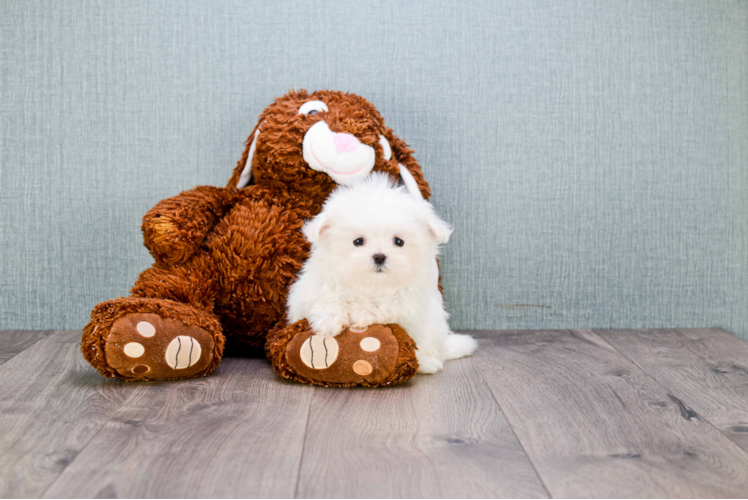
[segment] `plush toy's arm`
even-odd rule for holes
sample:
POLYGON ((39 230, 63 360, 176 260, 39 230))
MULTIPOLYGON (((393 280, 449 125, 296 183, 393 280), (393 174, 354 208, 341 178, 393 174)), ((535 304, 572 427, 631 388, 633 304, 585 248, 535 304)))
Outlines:
POLYGON ((145 245, 157 262, 172 265, 185 261, 197 250, 207 235, 221 218, 237 202, 237 193, 233 190, 208 186, 200 186, 191 190, 183 192, 177 196, 163 200, 144 215, 142 226, 145 245))

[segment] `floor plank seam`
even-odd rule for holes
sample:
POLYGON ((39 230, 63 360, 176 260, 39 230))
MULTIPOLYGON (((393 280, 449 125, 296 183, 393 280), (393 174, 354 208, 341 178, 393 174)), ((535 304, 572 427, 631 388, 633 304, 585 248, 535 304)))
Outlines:
POLYGON ((24 352, 28 349, 35 345, 42 340, 46 339, 50 334, 57 332, 56 330, 48 330, 47 333, 24 348, 10 357, 0 362, 0 366, 8 362, 13 359, 20 354, 24 352))
MULTIPOLYGON (((669 397, 680 406, 684 405, 683 398, 673 393, 679 392, 672 390, 661 382, 635 360, 625 354, 593 330, 587 330, 595 335, 612 348, 624 358, 629 361, 656 384, 665 390, 669 397)), ((694 410, 689 405, 686 409, 694 414, 697 419, 703 422, 727 438, 727 439, 740 453, 748 458, 748 452, 732 440, 731 437, 721 430, 705 417, 694 410)), ((677 329, 674 329, 678 335, 684 337, 685 340, 689 340, 677 329)), ((699 353, 695 353, 700 357, 699 353)))
POLYGON ((37 498, 44 498, 49 490, 53 487, 62 476, 67 469, 69 467, 74 463, 83 452, 95 439, 103 430, 107 424, 113 420, 116 415, 126 404, 133 396, 131 395, 117 408, 113 410, 111 416, 101 424, 98 430, 91 437, 84 446, 82 446, 71 460, 67 463, 54 480, 50 482, 37 498))
POLYGON ((306 444, 310 419, 311 415, 311 410, 314 399, 317 393, 316 387, 310 399, 306 422, 305 423, 305 430, 302 443, 302 448, 300 453, 299 464, 297 471, 297 478, 293 494, 293 498, 298 498, 298 490, 301 477, 302 465, 303 467, 304 453, 306 448, 306 444))
POLYGON ((472 360, 474 365, 481 377, 481 379, 491 395, 494 401, 506 420, 510 427, 512 432, 533 469, 539 481, 549 498, 554 498, 542 478, 536 466, 514 428, 514 426, 499 402, 490 385, 487 381, 478 363, 472 360))

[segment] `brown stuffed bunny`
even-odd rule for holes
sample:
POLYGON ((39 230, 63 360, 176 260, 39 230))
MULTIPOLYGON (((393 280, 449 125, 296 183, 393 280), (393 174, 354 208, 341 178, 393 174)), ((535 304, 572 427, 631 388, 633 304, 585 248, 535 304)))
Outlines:
POLYGON ((387 386, 411 378, 417 369, 414 341, 398 325, 374 325, 363 331, 346 330, 332 341, 313 335, 306 320, 289 325, 284 322, 288 290, 311 249, 301 231, 304 221, 314 216, 337 184, 347 184, 380 170, 405 183, 413 194, 429 198, 430 190, 410 149, 389 129, 375 107, 360 96, 334 91, 310 92, 290 91, 264 110, 246 144, 246 148, 226 188, 201 186, 160 202, 144 216, 142 228, 146 245, 156 262, 140 275, 128 296, 97 304, 83 333, 82 350, 87 361, 105 376, 133 381, 188 378, 209 375, 219 364, 225 345, 236 351, 243 347, 264 348, 276 371, 282 376, 312 384, 340 386, 387 386))

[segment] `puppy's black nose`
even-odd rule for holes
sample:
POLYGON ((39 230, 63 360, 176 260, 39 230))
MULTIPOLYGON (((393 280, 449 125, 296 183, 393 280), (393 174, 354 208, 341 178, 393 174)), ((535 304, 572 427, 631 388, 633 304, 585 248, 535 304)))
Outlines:
POLYGON ((386 259, 386 255, 381 253, 376 253, 378 254, 373 255, 373 259, 376 265, 379 266, 383 265, 386 259))

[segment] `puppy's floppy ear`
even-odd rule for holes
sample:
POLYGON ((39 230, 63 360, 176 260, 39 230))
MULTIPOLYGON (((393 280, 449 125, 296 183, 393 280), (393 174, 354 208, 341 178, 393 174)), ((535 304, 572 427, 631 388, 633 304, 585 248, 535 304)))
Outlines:
POLYGON ((330 216, 326 213, 323 212, 318 215, 306 223, 303 228, 303 232, 308 241, 313 244, 317 243, 320 239, 332 226, 332 221, 330 216))
POLYGON ((226 188, 235 189, 242 189, 248 185, 253 184, 252 171, 252 164, 256 150, 258 138, 260 134, 260 127, 264 117, 264 112, 255 127, 245 143, 245 149, 241 158, 238 162, 228 183, 226 188))
POLYGON ((448 242, 453 230, 451 226, 446 222, 438 217, 433 209, 429 206, 429 210, 425 213, 424 222, 429 233, 435 240, 437 244, 444 244, 448 242))
MULTIPOLYGON (((384 134, 391 148, 394 161, 406 168, 408 172, 421 192, 424 199, 429 199, 431 192, 428 184, 425 180, 418 161, 412 156, 413 150, 410 149, 404 141, 397 137, 391 129, 387 128, 384 134)), ((408 179, 402 179, 407 186, 408 179)))

